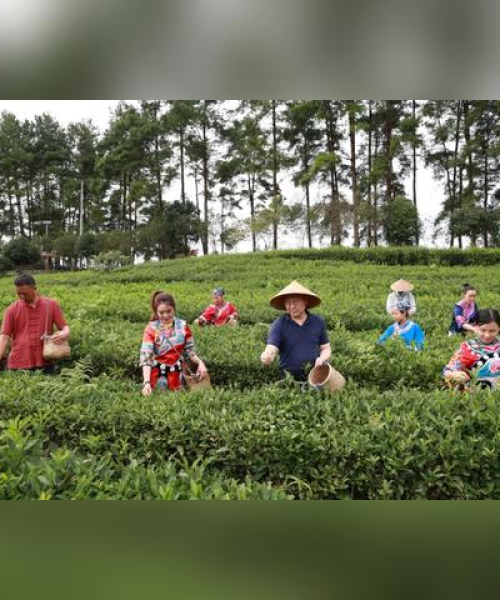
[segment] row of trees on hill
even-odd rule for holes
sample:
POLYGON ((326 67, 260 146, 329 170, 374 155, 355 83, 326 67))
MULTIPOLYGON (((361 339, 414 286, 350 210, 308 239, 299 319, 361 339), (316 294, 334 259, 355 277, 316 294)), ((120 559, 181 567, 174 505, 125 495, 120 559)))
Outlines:
POLYGON ((498 245, 500 219, 498 186, 500 147, 500 101, 277 101, 199 101, 141 101, 118 104, 105 131, 100 131, 90 122, 74 123, 65 128, 47 113, 22 122, 9 112, 0 116, 0 234, 6 238, 25 237, 31 241, 44 236, 45 249, 57 249, 69 261, 79 254, 83 235, 116 234, 127 240, 126 254, 164 258, 189 251, 190 244, 200 239, 204 252, 232 249, 244 239, 250 239, 253 250, 264 244, 277 249, 286 231, 302 236, 309 247, 325 239, 335 246, 349 238, 355 246, 388 243, 419 244, 417 181, 419 163, 431 165, 436 178, 444 188, 445 200, 436 225, 436 234, 447 236, 451 245, 498 245), (411 181, 412 194, 405 194, 406 182, 411 181))

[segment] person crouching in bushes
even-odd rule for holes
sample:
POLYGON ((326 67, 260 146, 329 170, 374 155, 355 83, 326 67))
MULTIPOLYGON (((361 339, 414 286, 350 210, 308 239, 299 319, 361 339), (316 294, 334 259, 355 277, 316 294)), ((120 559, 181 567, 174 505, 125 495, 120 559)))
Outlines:
POLYGON ((140 353, 140 364, 143 376, 143 382, 142 395, 149 396, 155 388, 163 391, 178 390, 183 387, 182 371, 185 362, 193 364, 197 367, 196 375, 201 380, 207 376, 207 369, 202 360, 196 355, 194 341, 191 331, 185 321, 176 317, 176 307, 174 298, 169 294, 162 292, 156 292, 152 295, 151 304, 153 313, 151 319, 144 332, 140 353))
POLYGON ((416 303, 415 298, 412 292, 414 287, 410 282, 400 279, 392 284, 390 288, 392 292, 388 295, 386 303, 386 311, 391 315, 394 308, 396 308, 397 304, 402 302, 408 304, 409 308, 409 315, 413 315, 416 311, 416 303))
POLYGON ((477 291, 475 287, 469 284, 464 284, 461 291, 462 295, 462 299, 454 306, 452 322, 449 329, 449 335, 453 335, 458 333, 465 336, 468 332, 475 333, 475 327, 473 323, 477 316, 479 310, 476 303, 477 291))
POLYGON ((473 374, 478 383, 483 387, 496 387, 500 373, 500 315, 498 311, 493 309, 483 309, 478 311, 474 322, 476 337, 462 342, 459 348, 453 355, 442 373, 446 382, 450 387, 464 388, 468 385, 473 374))
POLYGON ((409 319, 410 305, 405 302, 399 302, 391 312, 394 322, 380 337, 377 343, 381 345, 385 343, 390 338, 399 338, 403 340, 407 348, 417 351, 423 350, 425 338, 425 334, 418 324, 409 319))
POLYGON ((205 309, 198 319, 195 320, 195 323, 200 326, 210 325, 221 326, 226 324, 235 325, 237 324, 238 315, 236 307, 225 299, 225 291, 221 288, 217 288, 213 290, 213 303, 205 309))
MULTIPOLYGON (((265 349, 261 355, 261 362, 265 365, 271 365, 279 352, 280 358, 280 371, 283 376, 288 372, 297 381, 306 382, 306 368, 310 366, 317 367, 327 363, 331 356, 331 349, 324 319, 310 313, 309 309, 317 306, 322 302, 319 297, 296 281, 293 281, 270 300, 271 306, 276 309, 285 311, 284 315, 275 320, 270 329, 265 349)), ((333 375, 339 375, 339 380, 345 383, 344 379, 334 370, 333 375)))

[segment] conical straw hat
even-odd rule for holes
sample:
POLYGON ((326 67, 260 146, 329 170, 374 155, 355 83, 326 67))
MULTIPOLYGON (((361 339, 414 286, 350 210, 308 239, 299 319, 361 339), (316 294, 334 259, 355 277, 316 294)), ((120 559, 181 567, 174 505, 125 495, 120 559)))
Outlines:
POLYGON ((284 304, 287 297, 293 295, 297 295, 304 296, 307 303, 307 308, 312 308, 318 306, 321 302, 321 298, 303 286, 297 281, 293 280, 289 285, 284 288, 270 300, 270 305, 274 308, 283 310, 285 308, 284 304))
POLYGON ((392 284, 390 287, 391 290, 397 292, 409 292, 413 290, 414 286, 409 282, 405 280, 401 279, 392 284))

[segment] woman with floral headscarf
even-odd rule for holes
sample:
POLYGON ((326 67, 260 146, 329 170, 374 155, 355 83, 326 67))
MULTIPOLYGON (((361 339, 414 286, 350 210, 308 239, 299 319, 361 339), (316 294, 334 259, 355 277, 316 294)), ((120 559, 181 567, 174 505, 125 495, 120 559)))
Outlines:
POLYGON ((409 349, 413 349, 417 351, 423 350, 425 338, 425 334, 418 324, 409 319, 410 304, 403 302, 399 302, 391 312, 394 322, 380 337, 377 343, 381 345, 390 338, 401 338, 409 349))

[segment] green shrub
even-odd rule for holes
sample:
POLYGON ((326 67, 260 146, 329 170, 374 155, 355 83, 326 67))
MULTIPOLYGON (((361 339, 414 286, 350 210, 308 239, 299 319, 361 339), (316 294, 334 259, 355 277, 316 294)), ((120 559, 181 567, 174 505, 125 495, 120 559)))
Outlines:
POLYGON ((24 237, 19 237, 11 240, 6 244, 3 250, 3 254, 10 262, 13 266, 31 266, 39 264, 40 260, 40 252, 37 246, 24 237))
POLYGON ((401 388, 384 394, 351 386, 334 398, 274 385, 244 392, 215 390, 211 393, 158 395, 143 399, 134 386, 104 377, 87 381, 69 370, 60 379, 18 374, 9 375, 3 385, 0 412, 0 468, 4 475, 0 488, 5 497, 39 497, 43 491, 52 497, 161 497, 154 479, 174 488, 183 497, 192 494, 182 482, 191 468, 200 486, 199 497, 213 496, 214 485, 222 496, 240 491, 243 497, 282 497, 284 491, 295 498, 500 498, 500 394, 451 395, 445 391, 429 393, 401 388))
MULTIPOLYGON (((381 248, 365 249, 334 248, 321 251, 295 251, 239 256, 195 258, 122 268, 114 272, 49 273, 37 275, 38 290, 60 301, 71 328, 72 357, 61 364, 62 376, 51 378, 21 374, 0 374, 0 498, 283 498, 497 498, 499 494, 499 393, 451 394, 441 386, 441 370, 462 339, 447 337, 453 304, 458 300, 460 285, 467 280, 478 286, 480 307, 500 306, 500 283, 496 276, 498 251, 437 251, 419 248, 381 248), (213 285, 222 285, 241 313, 240 328, 193 328, 198 352, 209 368, 214 389, 207 393, 182 393, 144 398, 140 395, 139 347, 150 312, 149 299, 153 290, 163 289, 175 295, 179 316, 192 321, 208 303, 213 285), (294 277, 320 295, 323 303, 313 312, 324 316, 331 335, 333 365, 348 378, 346 391, 332 398, 300 392, 293 386, 279 384, 277 363, 268 369, 259 363, 271 322, 281 314, 269 306, 269 299, 294 277), (414 282, 418 308, 415 320, 426 330, 427 346, 423 353, 411 353, 394 340, 379 348, 375 341, 391 321, 384 308, 390 283, 402 277, 414 282)), ((15 298, 10 278, 0 279, 0 305, 3 311, 15 298)))

